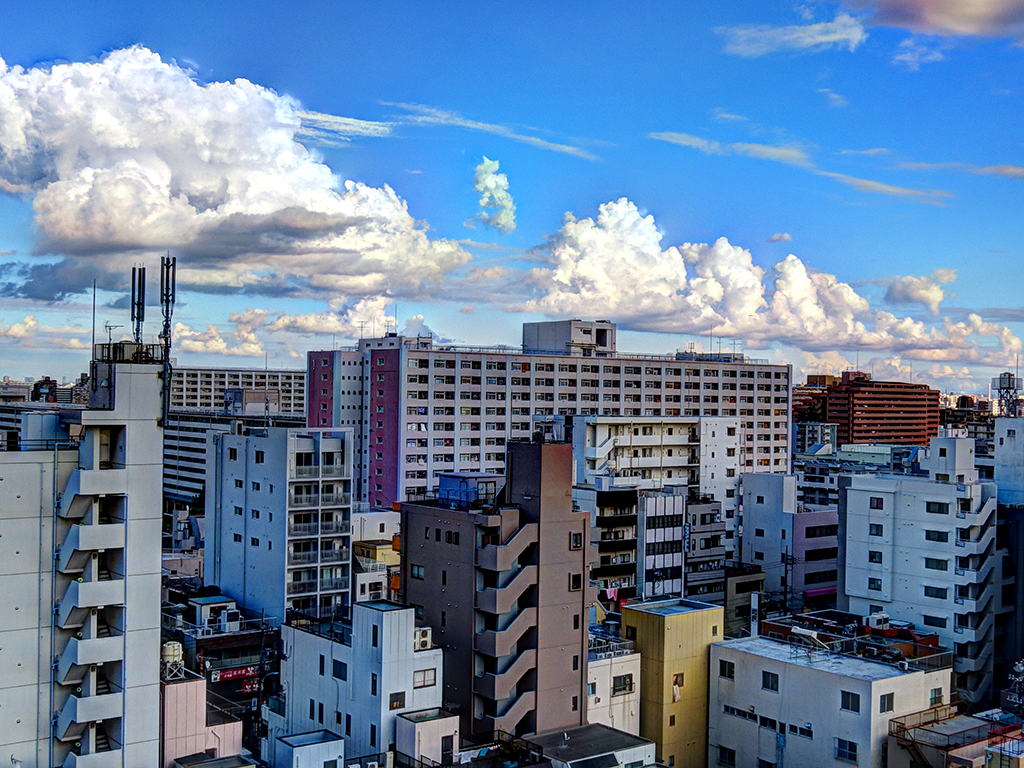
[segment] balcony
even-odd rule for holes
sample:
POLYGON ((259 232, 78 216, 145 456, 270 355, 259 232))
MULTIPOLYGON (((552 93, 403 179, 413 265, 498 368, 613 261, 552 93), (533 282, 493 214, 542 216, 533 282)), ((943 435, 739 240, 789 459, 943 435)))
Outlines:
POLYGON ((72 638, 59 658, 56 679, 60 685, 76 685, 83 682, 89 670, 88 666, 123 660, 123 637, 117 636, 88 639, 72 638))
POLYGON ((316 522, 302 523, 297 523, 289 522, 288 529, 289 536, 316 536, 320 529, 320 524, 316 522))
POLYGON ((351 504, 351 493, 337 492, 335 493, 321 493, 320 498, 320 506, 347 506, 351 504))
POLYGON ((336 534, 350 534, 350 521, 334 519, 321 521, 320 532, 325 535, 336 534))
POLYGON ((289 581, 286 585, 286 593, 289 595, 304 594, 312 593, 317 591, 318 584, 318 580, 303 580, 299 581, 289 581))
POLYGON ((496 588, 485 588, 477 593, 477 608, 490 613, 501 614, 510 612, 517 601, 529 587, 536 585, 537 581, 537 566, 529 565, 521 568, 516 574, 504 587, 496 588))
POLYGON ((291 476, 293 479, 300 478, 317 478, 320 474, 320 466, 296 466, 292 468, 291 476))
POLYGON ((117 469, 97 470, 91 469, 76 469, 72 473, 61 497, 60 516, 69 519, 78 519, 84 516, 91 506, 94 497, 101 494, 116 495, 123 495, 127 493, 127 469, 117 469))
POLYGON ((58 717, 56 735, 60 741, 76 741, 84 734, 90 723, 121 717, 124 704, 122 691, 90 696, 71 695, 58 717))
POLYGON ((319 560, 319 551, 288 552, 287 561, 288 565, 300 565, 317 563, 319 560))
POLYGON ((73 753, 69 754, 61 768, 120 768, 124 765, 122 752, 120 748, 112 748, 105 751, 99 751, 88 754, 77 755, 73 753))
POLYGON ((475 693, 493 700, 500 700, 508 698, 518 682, 526 672, 535 667, 537 651, 533 649, 528 649, 523 651, 503 673, 497 674, 488 673, 475 678, 475 693))
POLYGON ((600 528, 614 528, 635 526, 637 523, 637 516, 634 512, 629 514, 616 514, 600 515, 596 517, 596 525, 600 528))
POLYGON ((345 578, 332 577, 334 578, 324 578, 320 580, 320 591, 332 591, 349 589, 349 580, 345 578))
POLYGON ((57 622, 62 629, 76 628, 83 626, 90 609, 113 605, 123 605, 125 598, 125 581, 117 580, 86 582, 72 581, 59 604, 57 622))
POLYGON ((84 525, 79 524, 72 526, 59 550, 58 569, 61 573, 70 574, 81 573, 87 566, 91 552, 108 549, 123 549, 125 541, 125 524, 84 525))
MULTIPOLYGON (((956 642, 977 642, 988 641, 987 635, 994 623, 994 613, 989 612, 982 615, 973 613, 967 615, 967 623, 963 625, 958 625, 954 626, 954 632, 956 636, 956 642)), ((958 617, 963 614, 957 614, 958 617)))
POLYGON ((537 523, 530 523, 523 526, 507 541, 503 544, 488 545, 477 551, 477 565, 488 570, 501 571, 509 570, 513 564, 529 546, 537 542, 538 538, 539 527, 537 523))
POLYGON ((316 507, 319 503, 319 494, 297 494, 289 493, 289 506, 294 508, 311 507, 316 507))
POLYGON ((320 551, 320 563, 326 563, 346 562, 350 559, 351 551, 347 548, 339 548, 337 549, 325 549, 320 551))
POLYGON ((327 478, 341 477, 345 475, 344 468, 341 464, 328 464, 321 466, 321 476, 327 478))
POLYGON ((476 635, 476 650, 481 653, 495 657, 507 656, 526 631, 536 626, 537 614, 537 609, 531 607, 523 610, 502 630, 486 630, 476 635))

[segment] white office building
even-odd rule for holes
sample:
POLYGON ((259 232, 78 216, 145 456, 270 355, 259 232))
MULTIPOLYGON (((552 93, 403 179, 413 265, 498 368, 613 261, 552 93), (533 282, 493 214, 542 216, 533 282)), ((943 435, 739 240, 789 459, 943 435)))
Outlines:
POLYGON ((345 616, 349 600, 351 549, 350 545, 352 456, 352 429, 296 429, 241 429, 241 433, 210 433, 212 462, 208 465, 206 504, 206 583, 218 586, 249 613, 263 611, 266 615, 284 617, 289 609, 326 617, 345 616))
POLYGON ((862 614, 881 613, 936 631, 943 644, 955 649, 956 685, 965 699, 978 702, 988 696, 993 677, 993 654, 996 613, 1001 612, 1002 552, 996 548, 996 484, 979 481, 974 464, 974 440, 934 437, 920 463, 927 477, 893 474, 857 475, 842 477, 839 516, 839 563, 845 563, 839 574, 838 607, 862 614))
POLYGON ((708 767, 736 768, 776 766, 829 766, 852 765, 874 768, 885 767, 890 718, 927 709, 933 702, 947 700, 950 690, 950 672, 947 665, 905 663, 890 664, 840 652, 842 641, 835 646, 809 640, 810 646, 757 636, 711 644, 708 713, 708 767))
POLYGON ((0 453, 0 531, 4 554, 0 564, 0 752, 4 761, 27 768, 108 768, 159 764, 160 556, 161 516, 159 489, 161 469, 161 383, 163 346, 118 343, 96 345, 91 379, 95 384, 88 407, 70 407, 32 440, 10 441, 0 453))
POLYGON ((415 609, 386 601, 371 601, 354 605, 351 622, 307 620, 297 616, 281 627, 283 654, 280 673, 283 695, 270 701, 263 711, 269 728, 262 756, 273 764, 279 739, 324 727, 344 738, 346 757, 359 757, 396 749, 396 719, 400 714, 442 706, 443 651, 432 643, 430 629, 416 628, 415 609))

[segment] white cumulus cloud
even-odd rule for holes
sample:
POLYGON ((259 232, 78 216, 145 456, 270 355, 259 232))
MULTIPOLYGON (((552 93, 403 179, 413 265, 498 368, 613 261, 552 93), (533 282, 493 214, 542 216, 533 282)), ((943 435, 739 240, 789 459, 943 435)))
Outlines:
POLYGON ((474 187, 480 195, 479 201, 480 213, 468 223, 478 220, 504 233, 514 232, 516 226, 515 215, 516 207, 512 197, 508 190, 509 186, 507 175, 503 173, 498 173, 499 162, 483 157, 482 162, 476 167, 473 182, 474 187))
POLYGON ((939 306, 945 298, 946 294, 942 286, 956 280, 956 269, 936 269, 931 276, 897 276, 888 282, 885 297, 885 301, 896 304, 908 304, 917 303, 928 307, 933 314, 937 315, 939 311, 939 306))
POLYGON ((470 258, 453 240, 430 240, 392 189, 341 181, 302 142, 312 130, 333 131, 333 135, 383 135, 388 126, 302 111, 294 100, 247 81, 199 83, 188 72, 142 47, 115 51, 99 60, 25 69, 0 62, 0 188, 32 197, 40 252, 64 255, 58 264, 33 265, 23 288, 25 297, 47 299, 81 291, 98 272, 101 288, 123 289, 127 266, 147 252, 173 251, 182 256, 181 285, 214 292, 229 290, 305 295, 340 290, 370 294, 385 290, 414 293, 425 282, 446 274, 470 258))

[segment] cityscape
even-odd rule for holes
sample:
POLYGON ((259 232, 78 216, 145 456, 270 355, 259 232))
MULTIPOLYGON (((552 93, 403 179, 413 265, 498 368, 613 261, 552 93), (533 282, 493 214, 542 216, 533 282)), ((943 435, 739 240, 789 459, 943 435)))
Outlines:
POLYGON ((1024 387, 1019 372, 1023 310, 1012 272, 1021 244, 1019 109, 1024 0, 818 0, 801 3, 474 6, 390 3, 131 7, 111 0, 84 7, 0 4, 0 453, 0 762, 28 768, 732 768, 1011 768, 1024 765, 1024 517, 1024 387))

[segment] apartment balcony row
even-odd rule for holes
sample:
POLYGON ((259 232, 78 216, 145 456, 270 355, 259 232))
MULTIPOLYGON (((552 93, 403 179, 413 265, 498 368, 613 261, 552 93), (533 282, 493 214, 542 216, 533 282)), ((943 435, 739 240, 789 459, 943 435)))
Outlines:
POLYGON ((530 607, 524 609, 507 621, 499 621, 499 628, 492 630, 485 630, 477 633, 475 643, 477 652, 494 657, 503 657, 508 655, 527 631, 536 627, 537 617, 537 608, 530 607))
POLYGON ((60 498, 59 515, 66 519, 80 519, 89 511, 95 498, 102 495, 127 495, 127 470, 122 468, 100 469, 81 469, 74 469, 60 498))
POLYGON ((527 589, 536 585, 538 569, 534 564, 521 567, 502 587, 487 587, 477 592, 476 609, 495 614, 504 614, 510 612, 519 599, 527 589))
POLYGON ((313 479, 321 477, 326 478, 338 478, 346 476, 345 467, 341 464, 323 464, 325 465, 303 466, 295 466, 291 468, 289 475, 290 479, 313 479))
POLYGON ((90 581, 80 580, 72 581, 58 605, 57 614, 57 625, 63 629, 82 628, 92 610, 107 606, 120 606, 125 604, 125 579, 110 579, 90 581))
POLYGON ((350 533, 351 526, 350 521, 342 520, 326 520, 322 521, 304 522, 300 523, 289 521, 288 528, 288 535, 292 537, 298 537, 324 535, 344 535, 350 533))
POLYGON ((124 641, 119 631, 118 634, 107 637, 85 638, 71 638, 57 661, 56 682, 62 685, 80 685, 88 675, 91 666, 124 660, 124 641))
POLYGON ((287 565, 300 565, 322 563, 330 563, 345 562, 349 560, 351 555, 351 550, 347 548, 338 548, 308 551, 289 552, 287 558, 287 565))
POLYGON ((122 717, 124 705, 124 693, 121 687, 103 676, 101 672, 89 672, 90 678, 71 695, 58 715, 55 734, 59 741, 80 741, 91 724, 122 717))
POLYGON ((330 578, 292 581, 288 581, 286 585, 286 593, 289 595, 297 595, 331 591, 345 590, 349 588, 349 581, 347 578, 334 577, 330 578))
POLYGON ((351 493, 321 493, 307 494, 289 493, 289 507, 294 508, 322 507, 335 506, 347 506, 351 504, 351 493))
POLYGON ((91 558, 92 554, 102 550, 112 550, 123 549, 125 545, 125 525, 117 523, 113 524, 87 525, 79 523, 71 527, 64 541, 60 546, 57 567, 60 573, 69 574, 83 573, 91 558))
POLYGON ((536 708, 536 692, 528 691, 519 695, 516 699, 498 703, 496 715, 487 715, 476 720, 474 730, 476 732, 488 732, 503 731, 507 733, 514 733, 517 725, 527 714, 536 708))

